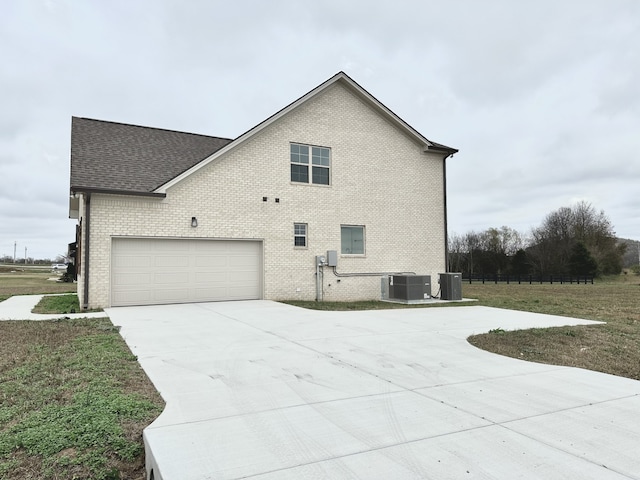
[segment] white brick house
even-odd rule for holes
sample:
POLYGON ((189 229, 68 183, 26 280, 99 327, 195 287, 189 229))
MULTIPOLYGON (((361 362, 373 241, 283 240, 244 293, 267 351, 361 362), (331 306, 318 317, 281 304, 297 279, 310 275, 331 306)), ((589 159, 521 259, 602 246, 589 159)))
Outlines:
POLYGON ((458 150, 428 140, 389 110, 342 71, 257 126, 234 140, 79 118, 72 119, 71 184, 70 217, 79 219, 77 260, 79 296, 82 308, 240 299, 298 299, 351 300, 380 298, 380 276, 386 272, 413 272, 435 276, 446 269, 446 159, 458 150), (328 251, 337 251, 337 267, 316 266, 316 255, 326 255, 328 251))

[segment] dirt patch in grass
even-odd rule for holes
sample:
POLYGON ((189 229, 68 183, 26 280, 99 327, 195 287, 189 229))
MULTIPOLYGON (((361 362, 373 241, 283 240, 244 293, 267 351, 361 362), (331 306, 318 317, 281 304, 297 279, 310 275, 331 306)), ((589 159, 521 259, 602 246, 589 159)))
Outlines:
POLYGON ((24 321, 0 322, 0 478, 8 480, 31 478, 54 479, 63 478, 144 479, 144 454, 141 432, 162 410, 163 402, 114 326, 106 318, 38 322, 24 321))
POLYGON ((565 327, 507 332, 498 329, 487 334, 469 337, 469 342, 477 347, 496 353, 536 362, 579 367, 640 380, 640 281, 637 277, 622 276, 598 281, 593 285, 530 285, 482 284, 462 285, 465 296, 478 299, 481 305, 594 320, 605 321, 606 325, 565 327))

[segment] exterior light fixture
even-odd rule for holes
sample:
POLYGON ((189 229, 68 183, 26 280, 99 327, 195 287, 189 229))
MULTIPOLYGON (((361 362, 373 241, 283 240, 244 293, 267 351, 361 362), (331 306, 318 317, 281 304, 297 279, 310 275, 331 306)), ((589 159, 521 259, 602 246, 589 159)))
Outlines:
POLYGON ((196 216, 192 217, 191 222, 191 227, 195 227, 194 228, 198 226, 198 222, 196 217, 194 217, 196 216))

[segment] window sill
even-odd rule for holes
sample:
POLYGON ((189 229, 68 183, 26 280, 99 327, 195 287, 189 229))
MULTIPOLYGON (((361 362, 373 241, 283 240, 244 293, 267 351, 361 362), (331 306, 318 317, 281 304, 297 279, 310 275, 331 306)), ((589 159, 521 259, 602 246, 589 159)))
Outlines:
POLYGON ((302 182, 298 182, 290 181, 291 186, 292 185, 307 186, 313 187, 328 188, 332 187, 332 184, 327 185, 321 184, 308 183, 302 182))

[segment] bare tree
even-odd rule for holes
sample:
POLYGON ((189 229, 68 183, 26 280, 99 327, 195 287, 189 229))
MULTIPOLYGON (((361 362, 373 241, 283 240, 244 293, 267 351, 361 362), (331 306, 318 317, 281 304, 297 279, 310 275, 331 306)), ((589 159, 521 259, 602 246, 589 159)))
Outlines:
POLYGON ((622 265, 621 258, 623 251, 616 246, 616 239, 611 222, 603 211, 597 212, 590 203, 582 201, 571 207, 563 207, 547 215, 541 226, 533 229, 531 245, 527 252, 534 265, 537 272, 542 274, 551 273, 570 273, 570 260, 575 244, 581 241, 595 259, 598 265, 598 273, 619 273, 622 265))

